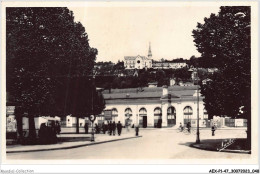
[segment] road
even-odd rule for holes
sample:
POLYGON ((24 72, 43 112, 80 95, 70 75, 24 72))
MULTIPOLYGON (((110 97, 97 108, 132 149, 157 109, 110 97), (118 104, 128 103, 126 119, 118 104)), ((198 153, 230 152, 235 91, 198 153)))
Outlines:
MULTIPOLYGON (((176 130, 170 129, 156 129, 150 130, 141 130, 140 133, 142 136, 141 138, 137 138, 113 142, 82 147, 73 149, 61 150, 48 151, 36 152, 14 153, 7 153, 7 159, 24 159, 22 160, 31 159, 41 160, 50 159, 54 160, 63 159, 190 159, 198 158, 202 159, 223 158, 233 159, 248 158, 251 156, 249 154, 229 153, 223 152, 219 152, 207 151, 189 147, 189 143, 195 142, 196 138, 196 135, 186 135, 182 133, 177 133, 176 130)), ((201 139, 210 139, 233 138, 245 138, 246 136, 245 130, 238 129, 240 130, 216 130, 216 136, 212 137, 210 130, 202 130, 200 135, 201 139)))

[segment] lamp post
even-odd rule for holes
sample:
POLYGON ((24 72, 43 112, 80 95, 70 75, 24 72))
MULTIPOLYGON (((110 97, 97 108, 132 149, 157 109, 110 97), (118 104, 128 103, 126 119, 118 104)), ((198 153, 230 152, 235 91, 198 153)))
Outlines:
POLYGON ((94 116, 96 115, 90 115, 90 120, 92 123, 92 127, 91 138, 91 142, 95 141, 94 132, 94 122, 96 117, 94 116))
POLYGON ((199 133, 200 135, 199 130, 199 92, 198 77, 198 66, 196 69, 196 74, 197 88, 197 132, 196 143, 199 144, 200 142, 200 138, 199 133))
POLYGON ((140 135, 139 134, 139 119, 138 108, 138 104, 136 107, 136 127, 135 125, 136 136, 140 135))
POLYGON ((94 125, 93 127, 94 123, 93 121, 92 123, 92 127, 91 138, 91 142, 94 142, 95 141, 94 132, 94 125))
MULTIPOLYGON (((94 132, 94 122, 96 118, 96 116, 95 115, 91 115, 90 118, 91 123, 92 121, 92 127, 91 138, 91 142, 95 141, 94 132)), ((94 114, 94 93, 93 95, 94 89, 92 89, 92 114, 94 114)), ((93 87, 95 87, 95 84, 94 86, 95 82, 95 77, 94 70, 92 76, 93 83, 93 87)))

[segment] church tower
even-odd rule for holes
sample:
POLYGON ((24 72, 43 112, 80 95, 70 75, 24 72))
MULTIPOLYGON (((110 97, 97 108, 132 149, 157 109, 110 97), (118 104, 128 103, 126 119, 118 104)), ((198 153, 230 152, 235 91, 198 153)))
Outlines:
POLYGON ((149 47, 148 54, 148 58, 151 59, 152 57, 151 47, 151 43, 149 41, 149 47))

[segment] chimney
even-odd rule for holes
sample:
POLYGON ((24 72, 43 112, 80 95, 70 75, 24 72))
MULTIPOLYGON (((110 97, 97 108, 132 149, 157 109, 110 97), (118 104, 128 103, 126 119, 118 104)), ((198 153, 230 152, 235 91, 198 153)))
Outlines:
POLYGON ((165 96, 163 95, 168 95, 168 86, 165 85, 161 88, 163 88, 163 90, 162 93, 163 91, 162 95, 165 96))

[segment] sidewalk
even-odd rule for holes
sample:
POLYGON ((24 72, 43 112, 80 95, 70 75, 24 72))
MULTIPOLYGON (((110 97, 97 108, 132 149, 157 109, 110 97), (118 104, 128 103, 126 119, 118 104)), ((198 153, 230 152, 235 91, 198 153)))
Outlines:
POLYGON ((94 142, 90 142, 91 134, 62 134, 58 135, 59 142, 57 144, 39 145, 7 145, 6 148, 6 152, 9 153, 29 152, 42 151, 56 150, 67 149, 75 148, 84 146, 88 146, 98 144, 129 139, 143 137, 141 136, 135 136, 135 131, 131 129, 128 133, 126 130, 123 130, 121 135, 120 136, 116 135, 115 136, 111 136, 107 134, 94 134, 95 140, 94 142))

